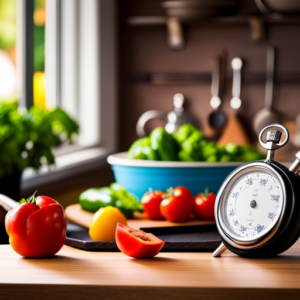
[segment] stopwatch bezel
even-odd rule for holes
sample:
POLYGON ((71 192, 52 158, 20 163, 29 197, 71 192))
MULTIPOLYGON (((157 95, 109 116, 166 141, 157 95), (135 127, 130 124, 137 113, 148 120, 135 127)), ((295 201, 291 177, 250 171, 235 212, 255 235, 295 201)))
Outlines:
POLYGON ((253 162, 242 166, 233 171, 227 178, 224 182, 220 189, 216 199, 215 209, 216 223, 219 232, 222 238, 228 243, 233 246, 237 248, 244 249, 250 249, 261 245, 265 243, 271 239, 275 235, 278 230, 283 219, 286 206, 286 187, 284 182, 280 174, 270 165, 265 162, 253 162), (222 217, 222 211, 221 207, 222 201, 225 201, 226 196, 225 192, 229 190, 236 180, 241 176, 247 172, 250 172, 256 169, 266 170, 274 174, 280 182, 282 189, 283 196, 281 209, 280 214, 273 226, 263 234, 253 239, 239 239, 235 236, 230 231, 225 224, 222 217), (233 181, 233 177, 235 180, 233 181))

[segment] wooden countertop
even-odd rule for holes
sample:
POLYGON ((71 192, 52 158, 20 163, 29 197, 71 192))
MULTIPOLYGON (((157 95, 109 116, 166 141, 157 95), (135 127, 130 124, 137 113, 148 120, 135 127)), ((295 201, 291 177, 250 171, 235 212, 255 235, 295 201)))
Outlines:
POLYGON ((245 259, 226 251, 221 258, 213 258, 210 253, 162 253, 152 259, 132 259, 119 252, 88 252, 65 246, 55 257, 47 259, 25 259, 16 254, 9 245, 0 245, 0 299, 95 299, 149 299, 153 300, 162 299, 254 299, 300 299, 300 240, 294 246, 282 255, 269 259, 245 259))

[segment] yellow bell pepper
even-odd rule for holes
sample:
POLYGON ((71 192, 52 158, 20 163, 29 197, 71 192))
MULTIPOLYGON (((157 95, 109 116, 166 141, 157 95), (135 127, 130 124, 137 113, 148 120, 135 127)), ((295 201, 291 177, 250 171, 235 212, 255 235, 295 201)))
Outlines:
POLYGON ((108 206, 99 209, 94 215, 89 230, 89 235, 93 241, 115 241, 115 232, 117 224, 119 223, 127 225, 127 219, 117 207, 108 206))

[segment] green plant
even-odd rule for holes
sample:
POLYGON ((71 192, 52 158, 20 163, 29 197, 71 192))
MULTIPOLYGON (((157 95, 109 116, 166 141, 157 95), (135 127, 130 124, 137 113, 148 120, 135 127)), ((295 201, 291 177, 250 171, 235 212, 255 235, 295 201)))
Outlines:
POLYGON ((15 101, 13 102, 6 102, 0 103, 0 178, 10 174, 16 171, 22 172, 25 168, 30 167, 37 170, 44 164, 50 165, 55 163, 54 155, 52 151, 53 147, 57 146, 67 141, 72 143, 73 138, 79 131, 79 127, 76 121, 69 117, 68 114, 59 108, 52 110, 43 109, 37 106, 33 106, 28 110, 18 107, 18 103, 15 101))

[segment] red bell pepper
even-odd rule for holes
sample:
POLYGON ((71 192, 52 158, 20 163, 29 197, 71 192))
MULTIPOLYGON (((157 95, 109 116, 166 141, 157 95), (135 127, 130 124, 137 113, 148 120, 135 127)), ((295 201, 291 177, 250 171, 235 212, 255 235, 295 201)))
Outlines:
POLYGON ((47 257, 52 256, 58 252, 62 247, 65 241, 66 235, 66 221, 63 208, 56 200, 46 196, 37 196, 36 198, 34 194, 32 197, 26 200, 22 200, 19 205, 10 211, 6 216, 5 222, 6 230, 9 236, 9 240, 12 247, 17 253, 24 257, 47 257))

